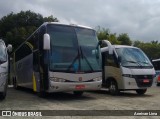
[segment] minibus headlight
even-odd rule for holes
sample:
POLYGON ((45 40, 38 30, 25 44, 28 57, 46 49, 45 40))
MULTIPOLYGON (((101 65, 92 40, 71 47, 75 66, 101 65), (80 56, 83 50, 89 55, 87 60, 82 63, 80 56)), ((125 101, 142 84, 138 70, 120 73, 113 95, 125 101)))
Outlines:
POLYGON ((64 79, 55 77, 51 77, 50 80, 56 82, 65 82, 67 80, 64 79))
POLYGON ((101 81, 102 79, 102 77, 98 77, 93 79, 95 81, 101 81))

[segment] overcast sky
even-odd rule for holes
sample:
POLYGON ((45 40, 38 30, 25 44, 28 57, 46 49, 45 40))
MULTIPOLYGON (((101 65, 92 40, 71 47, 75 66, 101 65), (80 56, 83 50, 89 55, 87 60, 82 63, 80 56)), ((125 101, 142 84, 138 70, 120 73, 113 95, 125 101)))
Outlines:
POLYGON ((0 0, 0 18, 12 12, 17 13, 23 10, 23 11, 30 10, 34 12, 42 14, 44 16, 48 16, 52 15, 60 20, 60 22, 70 23, 74 23, 84 25, 90 26, 94 28, 98 26, 104 27, 105 28, 109 28, 112 33, 118 33, 116 34, 124 33, 128 33, 128 34, 132 40, 141 40, 146 42, 154 40, 156 40, 160 41, 160 0, 0 0))

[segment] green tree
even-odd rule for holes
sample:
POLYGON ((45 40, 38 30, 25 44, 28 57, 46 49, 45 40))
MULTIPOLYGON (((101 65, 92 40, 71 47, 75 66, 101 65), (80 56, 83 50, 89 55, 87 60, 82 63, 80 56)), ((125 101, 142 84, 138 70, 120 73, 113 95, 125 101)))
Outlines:
POLYGON ((108 40, 114 45, 115 43, 117 45, 121 43, 117 40, 117 38, 116 33, 111 34, 113 33, 109 34, 108 40))
POLYGON ((42 24, 45 22, 58 22, 58 19, 52 16, 52 15, 48 17, 44 17, 40 14, 29 11, 22 11, 19 13, 15 14, 12 12, 9 14, 5 16, 0 19, 0 37, 5 40, 5 41, 7 44, 9 43, 13 45, 13 48, 16 48, 30 35, 42 24))
POLYGON ((58 22, 59 20, 57 18, 53 17, 53 15, 46 17, 44 17, 44 22, 53 22, 51 21, 58 22))
POLYGON ((124 33, 120 34, 117 38, 117 39, 120 43, 122 45, 132 45, 132 40, 131 42, 130 38, 127 33, 124 33))
POLYGON ((107 40, 109 38, 110 30, 108 29, 98 27, 97 31, 97 35, 99 40, 107 40))
POLYGON ((110 33, 110 30, 105 28, 102 28, 98 27, 97 34, 99 40, 108 40, 113 44, 120 44, 120 43, 117 39, 116 33, 110 33))
POLYGON ((154 59, 160 58, 160 43, 157 42, 159 41, 153 41, 145 43, 141 41, 134 41, 133 45, 136 47, 138 47, 144 51, 149 58, 154 59))

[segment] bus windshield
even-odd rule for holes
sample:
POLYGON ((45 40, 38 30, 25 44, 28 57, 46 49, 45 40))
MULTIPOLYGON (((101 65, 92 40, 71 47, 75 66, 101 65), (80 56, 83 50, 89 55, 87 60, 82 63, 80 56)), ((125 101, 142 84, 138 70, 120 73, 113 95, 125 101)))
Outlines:
POLYGON ((153 68, 153 67, 150 61, 146 55, 141 50, 137 48, 128 48, 124 47, 122 48, 116 48, 116 53, 117 51, 118 57, 122 58, 121 59, 121 65, 127 67, 142 67, 140 68, 144 67, 153 68))
POLYGON ((62 72, 88 72, 101 71, 101 62, 100 49, 98 45, 97 47, 98 41, 95 31, 93 30, 79 27, 62 25, 48 25, 47 30, 48 34, 49 33, 51 40, 51 47, 49 59, 50 59, 50 70, 62 72))
POLYGON ((6 62, 7 60, 7 53, 6 48, 4 44, 0 42, 0 64, 6 62))

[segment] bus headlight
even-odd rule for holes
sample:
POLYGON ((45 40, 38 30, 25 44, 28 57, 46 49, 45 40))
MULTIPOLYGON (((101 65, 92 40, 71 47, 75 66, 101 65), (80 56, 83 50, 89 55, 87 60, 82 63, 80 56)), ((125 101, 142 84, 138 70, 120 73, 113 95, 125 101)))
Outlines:
POLYGON ((67 80, 64 79, 55 77, 51 77, 50 80, 56 82, 65 82, 67 80))
POLYGON ((102 79, 102 77, 98 77, 93 79, 95 81, 101 81, 102 79))

